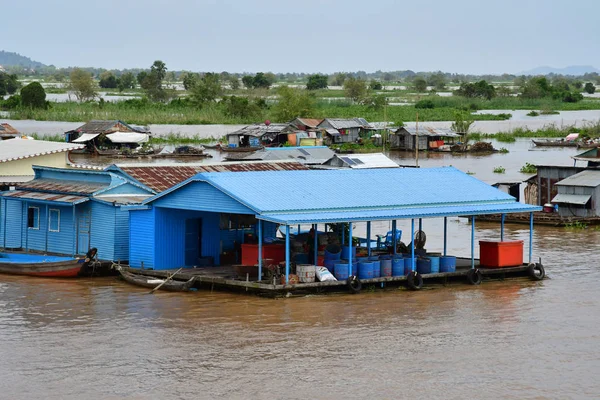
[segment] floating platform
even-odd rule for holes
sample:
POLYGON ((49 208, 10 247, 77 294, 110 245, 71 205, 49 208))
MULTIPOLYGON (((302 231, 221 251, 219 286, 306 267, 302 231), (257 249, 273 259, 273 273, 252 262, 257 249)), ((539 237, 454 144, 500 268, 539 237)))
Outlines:
MULTIPOLYGON (((296 294, 334 292, 351 292, 346 280, 290 284, 282 284, 275 282, 245 280, 243 277, 238 277, 233 266, 221 266, 217 267, 187 268, 178 272, 175 278, 179 280, 188 280, 195 276, 195 288, 211 290, 239 291, 277 297, 296 294)), ((446 285, 454 282, 468 284, 468 274, 471 269, 471 259, 463 258, 458 258, 455 272, 434 273, 421 275, 423 279, 423 287, 430 285, 446 285)), ((493 268, 480 267, 477 259, 474 267, 481 273, 484 282, 488 280, 499 280, 528 277, 532 278, 529 265, 525 264, 515 267, 493 268)), ((407 276, 397 276, 395 277, 384 277, 360 280, 363 290, 371 285, 375 288, 385 288, 403 286, 407 285, 407 276)), ((128 268, 130 272, 161 278, 165 278, 177 270, 155 270, 128 268)))
MULTIPOLYGON (((535 226, 541 226, 539 225, 562 227, 578 224, 593 225, 600 225, 600 217, 562 217, 557 213, 534 212, 533 215, 535 226)), ((529 225, 530 221, 528 214, 505 214, 505 223, 516 223, 529 225)), ((501 214, 490 214, 486 215, 480 215, 476 217, 476 222, 484 221, 489 222, 501 222, 501 214)), ((472 218, 468 217, 469 221, 472 218)))

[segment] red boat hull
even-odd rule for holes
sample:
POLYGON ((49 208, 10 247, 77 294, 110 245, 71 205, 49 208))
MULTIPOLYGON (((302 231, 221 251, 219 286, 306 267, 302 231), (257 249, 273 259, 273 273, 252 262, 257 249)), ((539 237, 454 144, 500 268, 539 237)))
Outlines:
POLYGON ((41 277, 64 278, 73 278, 78 276, 82 270, 87 264, 83 259, 79 260, 75 259, 68 261, 41 263, 4 263, 0 262, 0 273, 41 277))

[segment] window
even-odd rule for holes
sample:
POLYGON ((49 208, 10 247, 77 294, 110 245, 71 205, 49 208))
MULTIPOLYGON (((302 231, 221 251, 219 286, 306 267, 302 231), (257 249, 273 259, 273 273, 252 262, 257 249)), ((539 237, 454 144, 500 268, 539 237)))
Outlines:
POLYGON ((48 230, 52 232, 60 232, 60 210, 54 209, 50 209, 49 212, 49 219, 48 230))
POLYGON ((28 224, 28 228, 33 229, 39 229, 39 207, 29 207, 28 210, 27 218, 28 224))

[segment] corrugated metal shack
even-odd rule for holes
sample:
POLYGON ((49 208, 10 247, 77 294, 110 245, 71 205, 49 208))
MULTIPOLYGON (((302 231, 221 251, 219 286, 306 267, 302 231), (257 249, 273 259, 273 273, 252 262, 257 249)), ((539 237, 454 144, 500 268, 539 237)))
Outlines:
POLYGON ((94 152, 96 148, 114 148, 124 144, 136 144, 147 142, 151 133, 147 128, 130 125, 120 120, 92 120, 76 129, 65 132, 66 142, 82 143, 87 145, 90 152, 94 152), (130 133, 136 133, 139 135, 131 135, 132 139, 128 140, 122 135, 117 140, 116 136, 114 143, 109 136, 106 136, 117 132, 130 133))
POLYGON ((10 124, 6 123, 0 123, 0 140, 12 139, 20 137, 20 133, 13 127, 10 124))
POLYGON ((288 124, 278 123, 261 123, 247 126, 239 130, 227 134, 228 145, 232 147, 259 147, 263 145, 282 144, 287 142, 287 135, 284 131, 288 126, 288 124))
POLYGON ((243 160, 279 161, 293 161, 305 165, 321 165, 332 159, 335 155, 334 151, 325 146, 304 146, 300 147, 290 147, 268 148, 258 151, 246 156, 243 160))
POLYGON ((453 141, 461 137, 461 135, 449 129, 437 128, 423 126, 419 126, 418 131, 416 127, 402 127, 395 131, 395 133, 390 136, 389 140, 391 148, 403 150, 416 150, 417 142, 415 139, 418 134, 418 150, 426 150, 435 149, 440 147, 448 142, 455 142, 453 141))
POLYGON ((350 143, 355 142, 358 140, 363 129, 369 128, 367 120, 356 118, 352 119, 348 119, 326 118, 318 125, 318 129, 323 132, 325 137, 332 143, 350 143))
POLYGON ((563 166, 555 165, 536 165, 537 170, 537 174, 526 181, 526 185, 524 193, 526 203, 542 206, 545 204, 550 203, 552 198, 558 194, 558 189, 555 184, 560 181, 576 174, 584 170, 584 167, 563 166))
POLYGON ((589 169, 578 173, 560 181, 555 184, 558 192, 550 201, 554 204, 559 204, 558 211, 561 217, 595 217, 600 216, 600 170, 593 170, 589 169))
POLYGON ((596 147, 585 151, 584 152, 572 157, 575 161, 575 166, 577 163, 577 161, 587 162, 587 167, 600 167, 600 150, 596 147))
POLYGON ((365 169, 366 168, 399 168, 399 165, 382 153, 371 153, 369 154, 362 154, 336 155, 326 163, 326 165, 339 168, 365 169))
MULTIPOLYGON (((290 227, 302 224, 313 224, 365 222, 370 233, 370 221, 394 221, 400 219, 411 219, 413 231, 415 219, 444 217, 462 215, 472 216, 497 213, 532 212, 541 208, 516 202, 514 198, 452 167, 425 169, 402 168, 370 169, 344 169, 321 171, 279 171, 232 173, 201 173, 145 201, 143 205, 131 208, 131 250, 130 265, 135 268, 168 269, 195 265, 202 259, 211 258, 216 265, 228 263, 222 259, 223 235, 233 229, 247 228, 256 235, 260 255, 269 237, 273 237, 278 225, 286 227, 285 259, 286 263, 286 282, 288 277, 290 257, 290 227)), ((259 255, 259 276, 262 262, 259 255)))
POLYGON ((140 203, 154 193, 133 182, 108 172, 41 167, 34 167, 35 178, 31 181, 17 185, 16 190, 0 192, 0 246, 4 248, 69 255, 84 254, 92 247, 98 248, 98 258, 104 260, 129 260, 129 214, 122 206, 140 203))

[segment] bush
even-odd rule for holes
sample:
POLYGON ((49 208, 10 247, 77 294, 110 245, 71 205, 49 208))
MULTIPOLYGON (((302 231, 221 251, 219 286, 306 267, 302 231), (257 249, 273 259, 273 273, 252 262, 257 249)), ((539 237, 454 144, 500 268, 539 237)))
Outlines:
POLYGON ((13 110, 19 108, 21 105, 21 96, 19 95, 14 95, 12 96, 11 96, 3 102, 1 102, 2 108, 6 110, 13 110))
POLYGON ((433 109, 435 106, 434 102, 431 100, 429 100, 425 99, 427 100, 422 100, 418 101, 415 105, 415 108, 420 109, 433 109))
POLYGON ((47 108, 46 100, 46 94, 44 89, 38 81, 30 83, 21 89, 21 104, 23 107, 34 108, 47 108))
POLYGON ((537 169, 536 166, 527 162, 526 163, 520 170, 521 174, 522 173, 534 174, 537 173, 537 169))

